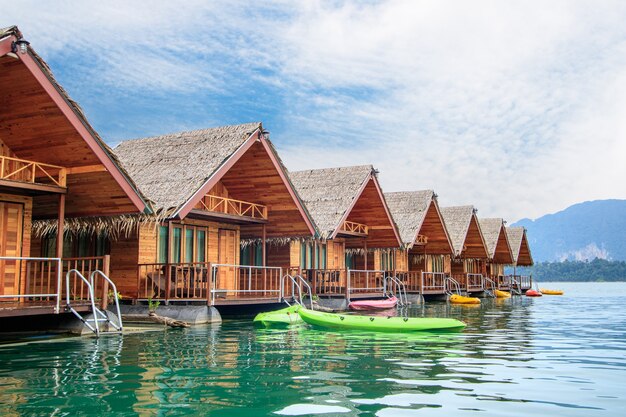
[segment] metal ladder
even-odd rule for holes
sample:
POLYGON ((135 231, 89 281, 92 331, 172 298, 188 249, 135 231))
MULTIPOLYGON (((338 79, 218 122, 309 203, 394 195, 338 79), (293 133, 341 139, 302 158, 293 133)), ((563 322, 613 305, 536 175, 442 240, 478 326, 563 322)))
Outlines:
POLYGON ((117 289, 113 281, 100 270, 96 270, 91 273, 89 281, 84 277, 81 272, 76 269, 70 269, 66 274, 66 309, 73 314, 92 331, 98 336, 102 333, 122 333, 123 327, 117 294, 117 289), (94 277, 98 274, 109 283, 114 293, 118 323, 111 321, 105 312, 103 312, 100 308, 96 307, 94 291, 94 277), (72 274, 75 274, 86 286, 88 290, 88 300, 91 305, 91 310, 93 318, 86 319, 71 305, 70 294, 70 279, 72 274), (109 330, 105 332, 101 332, 99 323, 105 322, 116 331, 109 330))
POLYGON ((512 276, 511 279, 511 293, 515 295, 522 295, 521 285, 519 280, 512 276))
MULTIPOLYGON (((292 287, 292 301, 300 306, 305 307, 303 299, 303 293, 302 288, 305 287, 308 293, 310 302, 310 309, 314 311, 313 298, 313 294, 310 286, 306 280, 300 275, 293 276, 286 274, 283 278, 283 284, 286 280, 288 285, 290 280, 292 287), (296 294, 296 288, 297 290, 297 297, 296 294)), ((285 298, 283 289, 282 299, 287 305, 291 306, 291 303, 285 298)))
POLYGON ((459 282, 450 276, 446 276, 445 279, 445 294, 449 296, 456 293, 458 295, 462 295, 461 292, 461 288, 459 282), (454 287, 454 291, 452 291, 452 290, 448 284, 450 284, 454 287))
MULTIPOLYGON (((396 285, 395 289, 398 296, 398 303, 400 306, 404 306, 408 305, 408 299, 406 289, 404 283, 399 279, 395 276, 384 276, 384 293, 386 294, 389 287, 387 283, 388 280, 396 285)), ((394 295, 392 291, 393 296, 394 295)))
POLYGON ((485 294, 490 297, 495 298, 496 298, 496 295, 494 290, 498 288, 495 282, 488 277, 484 276, 483 277, 483 286, 485 294), (486 282, 490 283, 491 285, 491 289, 487 287, 486 282))

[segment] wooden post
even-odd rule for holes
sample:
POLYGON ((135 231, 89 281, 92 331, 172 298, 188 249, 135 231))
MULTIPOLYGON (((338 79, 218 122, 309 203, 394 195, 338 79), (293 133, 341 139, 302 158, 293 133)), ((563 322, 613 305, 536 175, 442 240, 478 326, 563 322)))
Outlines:
MULTIPOLYGON (((266 232, 266 224, 262 224, 262 257, 263 277, 263 286, 264 290, 267 290, 267 270, 265 269, 266 265, 266 237, 267 239, 266 232)), ((264 292, 263 295, 265 296, 268 294, 264 292)), ((282 277, 279 277, 280 280, 282 280, 282 277)), ((280 281, 279 283, 279 288, 280 286, 280 281)))
MULTIPOLYGON (((108 303, 108 296, 109 284, 107 280, 103 280, 103 292, 101 306, 102 310, 106 310, 108 303)), ((109 274, 110 272, 110 255, 104 255, 103 264, 103 272, 106 276, 110 278, 109 274)), ((117 294, 114 294, 113 297, 117 297, 117 294)))
POLYGON ((364 243, 364 270, 368 270, 368 257, 367 244, 367 240, 365 240, 364 243))
POLYGON ((58 218, 57 229, 56 256, 58 258, 62 258, 63 254, 64 231, 65 209, 65 194, 60 194, 59 197, 58 218))
POLYGON ((173 229, 172 222, 168 220, 168 241, 166 270, 165 271, 166 285, 165 304, 168 305, 170 295, 171 287, 171 261, 172 263, 171 254, 172 253, 171 248, 173 247, 172 242, 173 232, 172 234, 173 229))

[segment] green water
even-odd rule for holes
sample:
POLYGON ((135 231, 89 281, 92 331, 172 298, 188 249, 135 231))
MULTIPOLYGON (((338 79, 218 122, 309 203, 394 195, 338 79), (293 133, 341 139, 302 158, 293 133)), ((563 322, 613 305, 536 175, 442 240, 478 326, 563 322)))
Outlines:
POLYGON ((626 294, 626 284, 564 284, 552 285, 566 290, 566 296, 534 299, 522 297, 499 301, 487 299, 481 307, 451 306, 439 303, 411 309, 412 316, 447 316, 467 321, 468 327, 463 333, 400 335, 332 332, 303 328, 287 330, 254 329, 248 320, 228 321, 218 326, 91 338, 75 338, 0 346, 0 416, 78 416, 82 415, 161 416, 211 415, 216 416, 311 415, 414 416, 626 416, 626 310, 622 302, 626 294))

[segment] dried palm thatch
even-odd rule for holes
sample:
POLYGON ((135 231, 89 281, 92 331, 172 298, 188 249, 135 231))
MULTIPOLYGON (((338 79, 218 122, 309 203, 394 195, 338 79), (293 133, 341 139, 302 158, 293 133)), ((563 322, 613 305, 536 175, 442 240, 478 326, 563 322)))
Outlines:
POLYGON ((316 226, 319 236, 323 239, 327 239, 338 227, 347 210, 348 210, 370 176, 375 175, 375 171, 371 165, 356 166, 299 171, 289 173, 291 181, 316 226))
POLYGON ((260 122, 189 131, 141 139, 128 140, 120 143, 114 150, 121 163, 147 198, 153 202, 155 210, 170 210, 179 208, 187 202, 206 182, 256 131, 263 132, 260 122))
MULTIPOLYGON (((158 216, 145 214, 135 214, 133 215, 99 216, 72 218, 66 218, 64 224, 64 234, 67 236, 75 235, 94 236, 105 236, 114 241, 123 238, 129 237, 138 230, 140 226, 146 224, 156 227, 160 224, 161 220, 158 216)), ((34 238, 39 238, 57 235, 58 225, 57 220, 35 220, 32 224, 32 234, 34 238)))
POLYGON ((530 248, 528 247, 529 262, 524 262, 520 263, 520 255, 526 232, 525 228, 520 226, 514 227, 506 227, 506 232, 510 247, 512 251, 513 257, 514 265, 523 266, 529 266, 533 265, 532 256, 530 252, 530 248))
POLYGON ((433 190, 421 190, 423 191, 400 192, 392 192, 384 194, 388 206, 391 214, 399 230, 404 247, 408 248, 412 247, 425 219, 429 206, 436 196, 433 190))
MULTIPOLYGON (((120 164, 120 162, 111 149, 102 139, 88 121, 82 109, 77 102, 72 99, 67 92, 56 80, 48 64, 37 54, 30 44, 27 51, 35 61, 54 87, 73 111, 101 149, 103 150, 105 154, 117 168, 135 192, 146 204, 146 211, 150 212, 151 208, 146 199, 141 193, 127 172, 120 164)), ((16 25, 4 28, 0 28, 0 40, 9 36, 14 36, 18 39, 24 37, 16 25)))
POLYGON ((460 256, 462 252, 470 225, 472 218, 476 212, 475 208, 472 206, 457 206, 453 207, 445 207, 440 209, 446 228, 448 231, 453 248, 456 256, 460 256))
POLYGON ((502 218, 480 218, 479 221, 481 231, 487 247, 489 258, 492 259, 495 257, 496 250, 501 231, 504 226, 505 222, 502 218))

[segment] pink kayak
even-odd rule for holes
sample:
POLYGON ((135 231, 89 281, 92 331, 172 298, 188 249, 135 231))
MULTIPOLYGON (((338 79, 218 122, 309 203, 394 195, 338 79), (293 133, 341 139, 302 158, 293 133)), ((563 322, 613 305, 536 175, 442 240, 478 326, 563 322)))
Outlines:
POLYGON ((394 296, 386 299, 378 300, 363 300, 350 302, 349 308, 353 310, 380 310, 393 308, 397 305, 398 299, 394 296))

